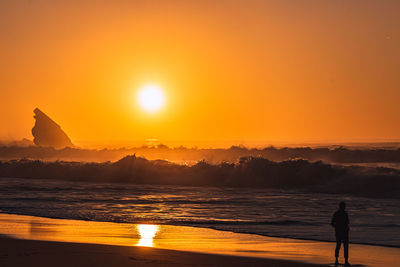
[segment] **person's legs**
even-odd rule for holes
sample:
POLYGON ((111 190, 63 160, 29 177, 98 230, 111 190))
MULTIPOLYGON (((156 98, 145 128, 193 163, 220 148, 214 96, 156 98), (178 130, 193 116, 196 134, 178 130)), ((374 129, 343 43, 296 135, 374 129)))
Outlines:
POLYGON ((348 264, 349 264, 348 259, 349 255, 348 250, 349 243, 348 238, 346 241, 345 239, 343 243, 344 249, 344 253, 345 263, 348 264))
POLYGON ((335 264, 336 264, 340 263, 338 261, 339 253, 341 245, 341 240, 339 239, 336 240, 335 256, 336 259, 335 264))

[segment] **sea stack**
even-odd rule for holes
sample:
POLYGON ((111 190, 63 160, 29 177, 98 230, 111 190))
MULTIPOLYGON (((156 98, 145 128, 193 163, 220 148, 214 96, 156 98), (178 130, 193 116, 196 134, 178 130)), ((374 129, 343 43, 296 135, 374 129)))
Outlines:
POLYGON ((36 121, 34 126, 32 129, 32 134, 34 138, 33 140, 36 145, 46 147, 52 147, 58 149, 69 147, 74 147, 70 139, 67 135, 56 122, 55 122, 43 112, 39 109, 37 107, 34 111, 34 117, 36 121))

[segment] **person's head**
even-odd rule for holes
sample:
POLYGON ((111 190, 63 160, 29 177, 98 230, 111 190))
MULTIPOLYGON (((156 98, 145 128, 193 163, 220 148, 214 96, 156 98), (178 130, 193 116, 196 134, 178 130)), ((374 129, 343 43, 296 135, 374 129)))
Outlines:
POLYGON ((346 206, 346 203, 343 201, 342 200, 339 204, 339 209, 341 210, 345 210, 346 206))

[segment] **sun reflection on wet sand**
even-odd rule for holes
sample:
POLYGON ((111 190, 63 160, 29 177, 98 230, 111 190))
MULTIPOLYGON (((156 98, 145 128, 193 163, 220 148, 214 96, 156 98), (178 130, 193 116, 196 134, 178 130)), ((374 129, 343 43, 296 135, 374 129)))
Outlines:
POLYGON ((159 229, 159 226, 157 225, 139 224, 138 226, 137 224, 137 229, 140 235, 140 238, 137 244, 135 245, 138 246, 153 247, 153 240, 159 229))

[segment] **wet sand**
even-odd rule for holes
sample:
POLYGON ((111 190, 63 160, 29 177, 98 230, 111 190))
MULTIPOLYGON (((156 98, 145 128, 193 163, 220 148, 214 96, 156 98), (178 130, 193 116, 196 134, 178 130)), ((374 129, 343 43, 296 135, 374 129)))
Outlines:
POLYGON ((211 267, 228 266, 251 266, 255 267, 262 266, 291 267, 314 266, 320 266, 303 263, 256 258, 195 253, 170 250, 145 247, 139 247, 117 246, 92 244, 69 243, 45 241, 23 240, 18 239, 0 238, 0 266, 8 267, 31 266, 50 267, 55 266, 60 267, 97 266, 95 267, 115 266, 140 266, 147 267, 170 266, 207 266, 211 267))
MULTIPOLYGON (((333 252, 335 246, 334 242, 321 242, 315 241, 268 237, 249 234, 241 234, 204 228, 166 225, 131 224, 43 218, 39 217, 4 214, 0 213, 0 233, 3 237, 0 242, 0 266, 46 266, 39 263, 54 264, 58 257, 66 260, 59 264, 69 263, 65 266, 157 266, 214 266, 292 266, 304 264, 317 264, 328 265, 334 263, 333 252), (15 238, 11 239, 3 236, 15 238)), ((350 244, 350 262, 357 266, 396 266, 400 259, 400 248, 395 248, 350 244)))

